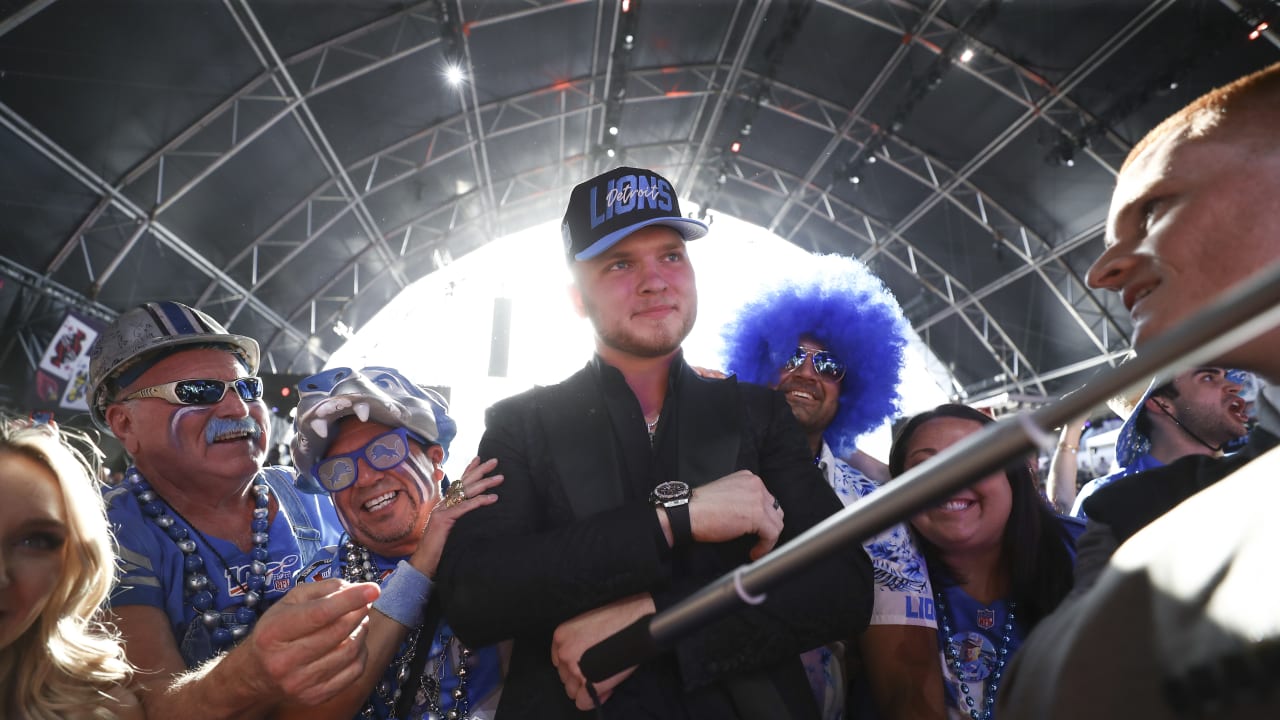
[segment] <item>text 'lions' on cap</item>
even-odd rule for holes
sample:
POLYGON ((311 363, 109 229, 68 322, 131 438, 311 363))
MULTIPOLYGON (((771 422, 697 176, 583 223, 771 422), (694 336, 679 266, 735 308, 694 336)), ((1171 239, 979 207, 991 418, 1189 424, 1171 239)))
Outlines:
POLYGON ((677 231, 687 241, 704 236, 709 229, 703 222, 682 216, 677 195, 669 181, 654 171, 629 167, 618 167, 577 185, 572 192, 562 225, 565 254, 570 261, 581 261, 596 257, 633 232, 651 225, 664 225, 677 231))

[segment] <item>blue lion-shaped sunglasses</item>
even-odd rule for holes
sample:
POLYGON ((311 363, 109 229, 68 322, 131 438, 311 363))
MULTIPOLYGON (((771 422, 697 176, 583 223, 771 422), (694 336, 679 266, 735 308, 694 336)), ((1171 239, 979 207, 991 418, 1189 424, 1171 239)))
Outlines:
POLYGON ((396 428, 376 437, 363 447, 347 453, 328 456, 315 465, 311 472, 312 477, 326 492, 337 493, 355 484, 358 476, 357 463, 362 458, 374 469, 382 471, 389 470, 399 466, 409 457, 409 440, 414 440, 425 447, 433 444, 403 428, 396 428))
POLYGON ((311 493, 338 492, 355 483, 358 460, 362 457, 374 469, 385 470, 398 466, 408 457, 410 439, 426 446, 439 444, 447 457, 450 442, 456 436, 456 424, 449 415, 446 401, 436 392, 412 383, 396 369, 376 366, 359 369, 334 368, 303 379, 299 384, 299 403, 291 446, 294 462, 299 472, 296 482, 299 489, 311 493), (355 415, 361 422, 376 422, 393 428, 355 451, 326 458, 326 453, 337 433, 338 422, 355 415))

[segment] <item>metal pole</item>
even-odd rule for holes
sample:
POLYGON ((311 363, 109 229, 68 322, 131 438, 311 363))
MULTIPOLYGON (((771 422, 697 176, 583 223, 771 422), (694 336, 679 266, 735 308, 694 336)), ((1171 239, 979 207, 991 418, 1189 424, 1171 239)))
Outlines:
POLYGON ((1069 396, 1031 412, 1007 416, 951 447, 866 498, 838 512, 754 563, 740 567, 660 614, 646 617, 585 651, 579 665, 586 679, 597 683, 670 647, 676 639, 737 609, 743 603, 735 586, 740 586, 747 596, 757 596, 827 554, 840 552, 942 500, 974 480, 1004 466, 1009 459, 1056 442, 1051 430, 1085 413, 1123 391, 1146 384, 1157 374, 1168 376, 1217 357, 1280 324, 1280 261, 1220 296, 1217 300, 1166 334, 1147 343, 1133 360, 1103 373, 1069 396))

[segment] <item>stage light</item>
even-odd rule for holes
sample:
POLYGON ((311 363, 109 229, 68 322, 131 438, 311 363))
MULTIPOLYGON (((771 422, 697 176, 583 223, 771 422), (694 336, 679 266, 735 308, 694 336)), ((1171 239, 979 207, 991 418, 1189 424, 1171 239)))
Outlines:
POLYGON ((962 63, 967 63, 973 58, 975 54, 973 50, 967 47, 960 55, 959 60, 962 63))
POLYGON ((1078 141, 1064 134, 1060 136, 1057 142, 1050 150, 1045 159, 1049 164, 1071 168, 1075 166, 1074 157, 1077 150, 1088 145, 1084 142, 1078 141))
POLYGON ((299 374, 281 374, 263 373, 261 377, 263 385, 263 399, 274 414, 285 416, 289 415, 295 408, 299 399, 296 385, 307 375, 299 374))
POLYGON ((1262 21, 1256 25, 1252 31, 1248 36, 1248 39, 1252 41, 1257 39, 1264 32, 1269 28, 1269 23, 1266 21, 1262 21))
POLYGON ((457 65, 450 64, 445 71, 445 78, 448 83, 455 86, 461 84, 465 77, 462 69, 457 65))
POLYGON ((617 136, 619 131, 618 126, 610 126, 608 129, 608 133, 612 136, 617 136))
POLYGON ((741 149, 741 142, 736 140, 731 143, 729 150, 733 153, 738 153, 741 149))

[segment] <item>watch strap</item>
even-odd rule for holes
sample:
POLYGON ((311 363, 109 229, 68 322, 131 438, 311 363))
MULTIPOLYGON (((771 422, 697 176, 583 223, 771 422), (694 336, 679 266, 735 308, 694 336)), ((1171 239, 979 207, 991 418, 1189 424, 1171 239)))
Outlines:
POLYGON ((691 504, 686 500, 681 502, 669 504, 664 504, 673 540, 673 548, 681 547, 693 543, 693 538, 689 508, 691 504))

